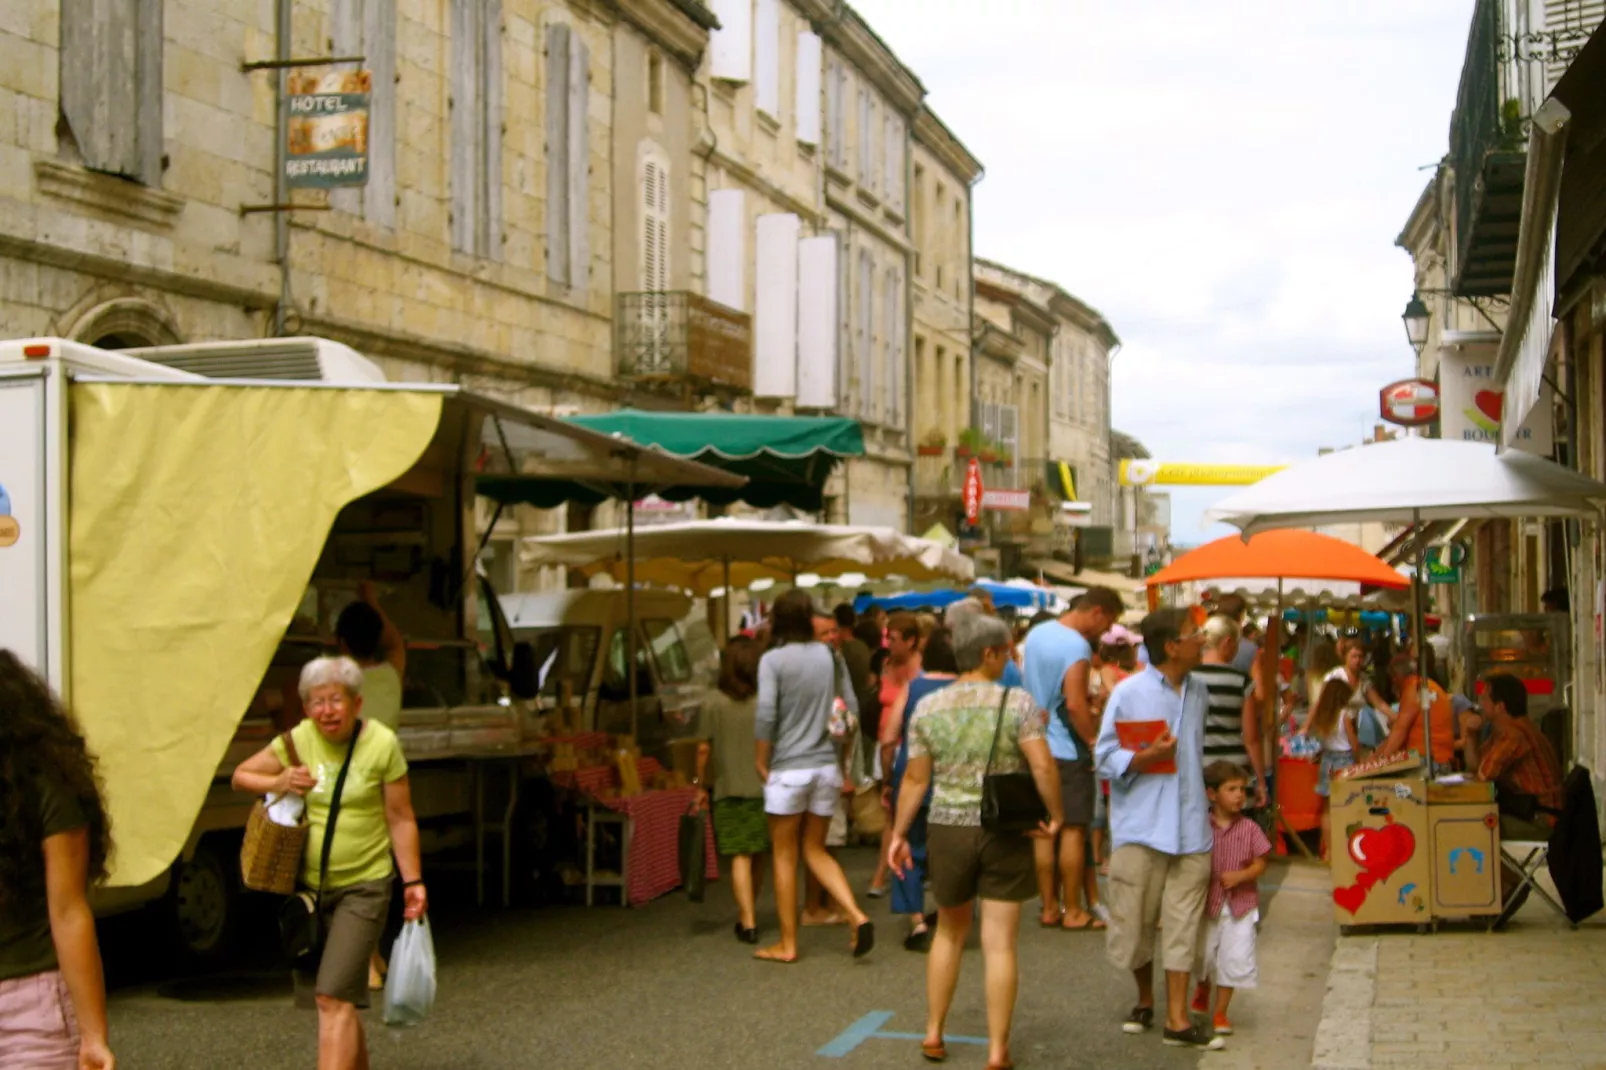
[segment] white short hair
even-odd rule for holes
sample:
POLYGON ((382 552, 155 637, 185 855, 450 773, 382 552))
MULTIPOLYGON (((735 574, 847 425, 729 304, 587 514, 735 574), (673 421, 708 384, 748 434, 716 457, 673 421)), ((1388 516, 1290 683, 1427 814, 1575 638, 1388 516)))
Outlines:
POLYGON ((1207 643, 1213 647, 1218 646, 1229 639, 1237 640, 1240 636, 1240 628, 1236 621, 1228 615, 1217 614, 1209 617, 1202 628, 1207 643))
POLYGON ((332 684, 341 685, 352 698, 360 697, 364 678, 363 670, 352 658, 344 656, 317 657, 305 665, 299 678, 299 693, 303 702, 307 701, 313 689, 332 684))

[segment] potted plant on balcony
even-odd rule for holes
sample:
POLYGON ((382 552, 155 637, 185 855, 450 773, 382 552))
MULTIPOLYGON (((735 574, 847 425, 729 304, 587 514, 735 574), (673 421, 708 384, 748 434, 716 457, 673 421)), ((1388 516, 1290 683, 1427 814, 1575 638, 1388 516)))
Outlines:
POLYGON ((923 437, 917 447, 917 456, 941 456, 946 447, 946 436, 940 429, 932 428, 923 437))
POLYGON ((1013 453, 1009 446, 1000 443, 997 451, 998 463, 1003 466, 1008 467, 1014 465, 1014 458, 1013 453))
POLYGON ((978 448, 978 457, 983 464, 993 464, 997 462, 999 449, 998 444, 990 440, 985 440, 978 448))
POLYGON ((959 435, 956 456, 960 458, 968 458, 979 452, 985 440, 978 428, 964 428, 959 435))

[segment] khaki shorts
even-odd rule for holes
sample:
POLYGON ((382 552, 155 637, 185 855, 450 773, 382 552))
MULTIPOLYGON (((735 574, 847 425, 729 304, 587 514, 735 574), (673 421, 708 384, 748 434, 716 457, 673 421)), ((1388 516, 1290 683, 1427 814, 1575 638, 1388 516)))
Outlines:
POLYGON ((310 1009, 316 1006, 315 996, 326 996, 364 1008, 369 1006, 369 966, 386 921, 392 886, 392 877, 325 891, 322 898, 323 929, 326 934, 323 951, 315 973, 295 970, 296 1005, 310 1009))
POLYGON ((927 867, 935 900, 941 908, 960 907, 978 898, 1006 902, 1024 902, 1036 893, 1036 880, 1032 839, 1017 833, 993 834, 977 826, 948 826, 929 824, 927 828, 927 867))
POLYGON ((1154 961, 1157 922, 1163 919, 1162 968, 1168 971, 1187 972, 1194 966, 1211 871, 1211 853, 1172 856, 1139 845, 1129 844, 1117 848, 1111 857, 1105 903, 1110 913, 1106 956, 1117 969, 1136 970, 1154 961))

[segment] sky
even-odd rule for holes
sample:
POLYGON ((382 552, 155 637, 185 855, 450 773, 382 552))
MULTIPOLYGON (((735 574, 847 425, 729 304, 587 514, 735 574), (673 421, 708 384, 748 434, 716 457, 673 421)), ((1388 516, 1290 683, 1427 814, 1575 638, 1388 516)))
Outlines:
MULTIPOLYGON (((1413 289, 1410 259, 1394 242, 1444 152, 1474 0, 1322 0, 990 0, 852 0, 857 10, 925 84, 930 106, 987 168, 974 197, 975 254, 1055 281, 1102 312, 1123 341, 1113 371, 1113 424, 1142 441, 1157 460, 1273 464, 1307 459, 1321 447, 1357 444, 1377 421, 1378 388, 1412 374, 1414 363, 1400 317, 1413 289)), ((1231 530, 1202 526, 1201 512, 1234 488, 1173 488, 1173 542, 1192 546, 1231 530)))

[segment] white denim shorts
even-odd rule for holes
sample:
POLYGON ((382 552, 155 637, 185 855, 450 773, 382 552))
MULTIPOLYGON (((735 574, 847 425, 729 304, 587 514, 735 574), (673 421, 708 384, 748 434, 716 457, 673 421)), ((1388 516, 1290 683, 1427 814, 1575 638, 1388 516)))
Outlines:
POLYGON ((1205 919, 1201 943, 1201 957, 1195 972, 1198 978, 1222 987, 1244 989, 1257 987, 1258 979, 1256 956, 1256 928, 1259 918, 1258 910, 1253 910, 1241 918, 1234 918, 1228 905, 1224 904, 1220 916, 1205 919))
POLYGON ((771 772, 765 787, 765 813, 780 816, 793 816, 806 812, 828 819, 835 815, 838 802, 842 798, 843 779, 841 769, 834 764, 820 767, 771 772))

